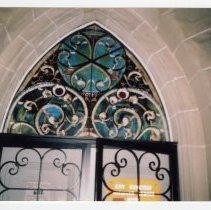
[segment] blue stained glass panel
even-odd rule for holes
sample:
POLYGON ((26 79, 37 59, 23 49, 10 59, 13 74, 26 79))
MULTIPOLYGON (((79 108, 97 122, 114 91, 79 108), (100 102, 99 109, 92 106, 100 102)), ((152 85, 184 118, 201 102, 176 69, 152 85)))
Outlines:
POLYGON ((161 100, 150 78, 144 68, 131 52, 113 35, 96 24, 92 24, 71 34, 65 38, 52 49, 33 67, 31 72, 20 87, 11 105, 4 127, 5 132, 32 134, 37 135, 55 135, 83 137, 102 137, 123 140, 156 141, 169 141, 169 135, 168 126, 161 100))

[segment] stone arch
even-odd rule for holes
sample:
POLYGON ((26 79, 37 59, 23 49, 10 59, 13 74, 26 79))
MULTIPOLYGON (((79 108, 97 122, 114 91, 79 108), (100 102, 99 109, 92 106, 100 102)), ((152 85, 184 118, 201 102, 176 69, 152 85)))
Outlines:
POLYGON ((130 9, 120 10, 88 10, 76 9, 66 10, 66 14, 61 17, 61 10, 51 9, 43 11, 20 28, 12 38, 1 55, 1 63, 2 69, 6 72, 4 78, 7 78, 0 84, 0 88, 4 90, 1 94, 0 100, 1 106, 0 118, 2 123, 13 96, 28 71, 52 45, 77 27, 92 21, 97 21, 111 31, 125 43, 135 53, 149 73, 161 94, 170 120, 170 124, 172 128, 172 136, 174 140, 179 142, 179 166, 180 174, 181 194, 182 200, 204 200, 208 199, 207 174, 206 155, 204 145, 204 133, 200 114, 197 105, 195 101, 194 94, 187 81, 186 76, 182 68, 160 35, 155 30, 152 24, 130 9), (174 95, 174 99, 172 101, 172 95, 174 95), (199 175, 198 171, 202 172, 199 175), (11 63, 11 57, 13 58, 11 63))
POLYGON ((67 36, 52 47, 28 73, 16 94, 15 99, 9 109, 3 132, 16 132, 32 134, 42 134, 78 136, 78 132, 73 131, 69 123, 73 116, 78 119, 76 124, 80 131, 80 136, 100 136, 105 138, 136 139, 144 141, 148 139, 166 141, 172 140, 169 136, 169 131, 162 103, 153 84, 150 79, 145 70, 130 51, 116 37, 106 30, 95 21, 93 21, 67 36), (61 100, 54 90, 62 90, 64 98, 63 102, 67 105, 66 95, 72 94, 78 98, 78 104, 83 103, 79 113, 73 103, 71 105, 75 113, 72 117, 72 109, 68 109, 69 115, 67 116, 59 101, 61 100), (107 104, 109 111, 104 112, 105 107, 101 110, 100 100, 104 100, 103 104, 107 103, 107 98, 115 98, 118 108, 110 114, 113 109, 112 102, 107 104), (42 109, 51 111, 52 116, 44 122, 39 122, 37 116, 41 114, 43 116, 42 109), (61 120, 57 128, 50 123, 50 119, 60 119, 53 114, 53 109, 57 110, 60 114, 61 120), (50 105, 48 103, 49 99, 44 92, 48 90, 57 101, 50 105), (38 94, 44 97, 42 102, 37 103, 33 95, 38 94), (85 43, 82 49, 75 41, 85 43), (117 67, 112 63, 116 62, 116 59, 121 59, 117 67), (123 100, 117 92, 127 95, 123 100), (44 84, 48 82, 57 85, 52 89, 50 84, 44 84), (122 120, 128 120, 124 128, 122 120), (98 111, 103 114, 104 118, 99 117, 98 111), (140 77, 139 82, 135 82, 136 76, 140 77), (78 92, 77 94, 67 89, 70 88, 78 92), (112 115, 117 117, 114 120, 110 120, 112 115), (70 57, 68 61, 66 60, 67 52, 70 57), (96 105, 92 100, 99 100, 96 105), (47 89, 41 93, 40 88, 47 89), (32 104, 37 107, 35 112, 32 104), (46 76, 45 70, 49 73, 47 78, 46 76), (122 99, 126 105, 121 105, 122 99), (106 45, 110 43, 110 50, 106 45), (91 74, 98 74, 97 78, 91 74), (100 80, 101 86, 97 86, 100 80), (91 114, 87 110, 93 110, 91 114), (148 117, 152 118, 149 123, 148 117), (65 88, 68 93, 65 95, 65 88), (40 80, 40 76, 45 78, 40 80), (81 114, 85 116, 79 118, 81 114), (123 128, 118 128, 121 124, 123 128), (45 126, 44 130, 40 127, 45 126), (102 35, 96 35, 97 32, 102 35), (83 121, 83 127, 80 121, 83 121), (90 37, 90 33, 94 34, 90 37), (132 116, 133 120, 129 120, 132 116), (30 107, 27 106, 30 102, 30 107), (24 119, 20 116, 25 116, 24 119), (30 122, 26 119, 31 119, 30 122), (118 90, 111 90, 117 88, 118 90), (121 120, 122 116, 125 117, 121 120), (80 95, 84 98, 83 100, 80 95))

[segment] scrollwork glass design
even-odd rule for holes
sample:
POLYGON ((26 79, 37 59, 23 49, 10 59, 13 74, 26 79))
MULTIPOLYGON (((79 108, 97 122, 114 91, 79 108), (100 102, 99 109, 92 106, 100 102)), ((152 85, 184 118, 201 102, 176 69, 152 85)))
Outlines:
POLYGON ((162 128, 166 127, 165 122, 164 116, 162 116, 159 106, 144 92, 133 88, 124 88, 110 91, 100 98, 95 107, 93 111, 92 119, 93 125, 99 136, 106 138, 128 139, 149 140, 158 140, 166 138, 162 128))
POLYGON ((48 134, 55 135, 65 135, 74 136, 82 130, 85 125, 88 113, 86 105, 82 97, 76 93, 76 92, 69 88, 61 85, 49 83, 47 83, 40 85, 36 85, 22 92, 15 102, 11 110, 13 113, 13 123, 10 124, 10 133, 20 133, 37 134, 44 135, 48 134))
POLYGON ((148 75, 140 63, 120 41, 111 34, 96 24, 92 24, 71 34, 56 45, 34 66, 20 87, 12 103, 4 125, 4 132, 47 135, 45 134, 57 135, 95 137, 104 137, 124 140, 128 139, 148 141, 152 140, 159 141, 169 141, 169 136, 168 127, 163 107, 161 101, 155 88, 148 75))

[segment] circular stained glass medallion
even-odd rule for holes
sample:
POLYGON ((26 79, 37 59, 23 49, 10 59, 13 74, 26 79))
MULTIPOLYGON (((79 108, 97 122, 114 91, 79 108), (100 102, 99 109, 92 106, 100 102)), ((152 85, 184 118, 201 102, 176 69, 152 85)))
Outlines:
POLYGON ((131 139, 144 140, 165 140, 168 135, 166 127, 166 123, 165 119, 161 110, 154 100, 146 93, 142 91, 136 89, 130 88, 123 88, 121 89, 115 89, 108 92, 100 98, 95 107, 92 113, 92 123, 95 130, 99 136, 106 138, 113 138, 121 140, 131 139))
POLYGON ((8 121, 10 121, 9 131, 13 133, 23 133, 27 130, 30 134, 38 133, 44 135, 46 134, 74 136, 82 131, 86 123, 88 113, 86 105, 83 99, 79 94, 67 87, 61 85, 57 85, 50 83, 43 83, 32 87, 21 93, 14 103, 10 113, 12 113, 8 121))

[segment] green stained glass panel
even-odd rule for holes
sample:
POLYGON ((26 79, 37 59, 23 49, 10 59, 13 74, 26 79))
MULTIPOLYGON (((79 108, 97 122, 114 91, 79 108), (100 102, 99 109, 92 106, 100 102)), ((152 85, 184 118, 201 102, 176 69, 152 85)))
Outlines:
POLYGON ((10 107, 4 127, 5 132, 32 134, 37 135, 55 135, 83 137, 103 137, 121 140, 158 141, 169 141, 169 135, 168 126, 161 100, 150 78, 142 65, 128 49, 113 35, 96 24, 92 24, 77 31, 71 34, 62 40, 41 59, 32 69, 19 89, 10 107))

